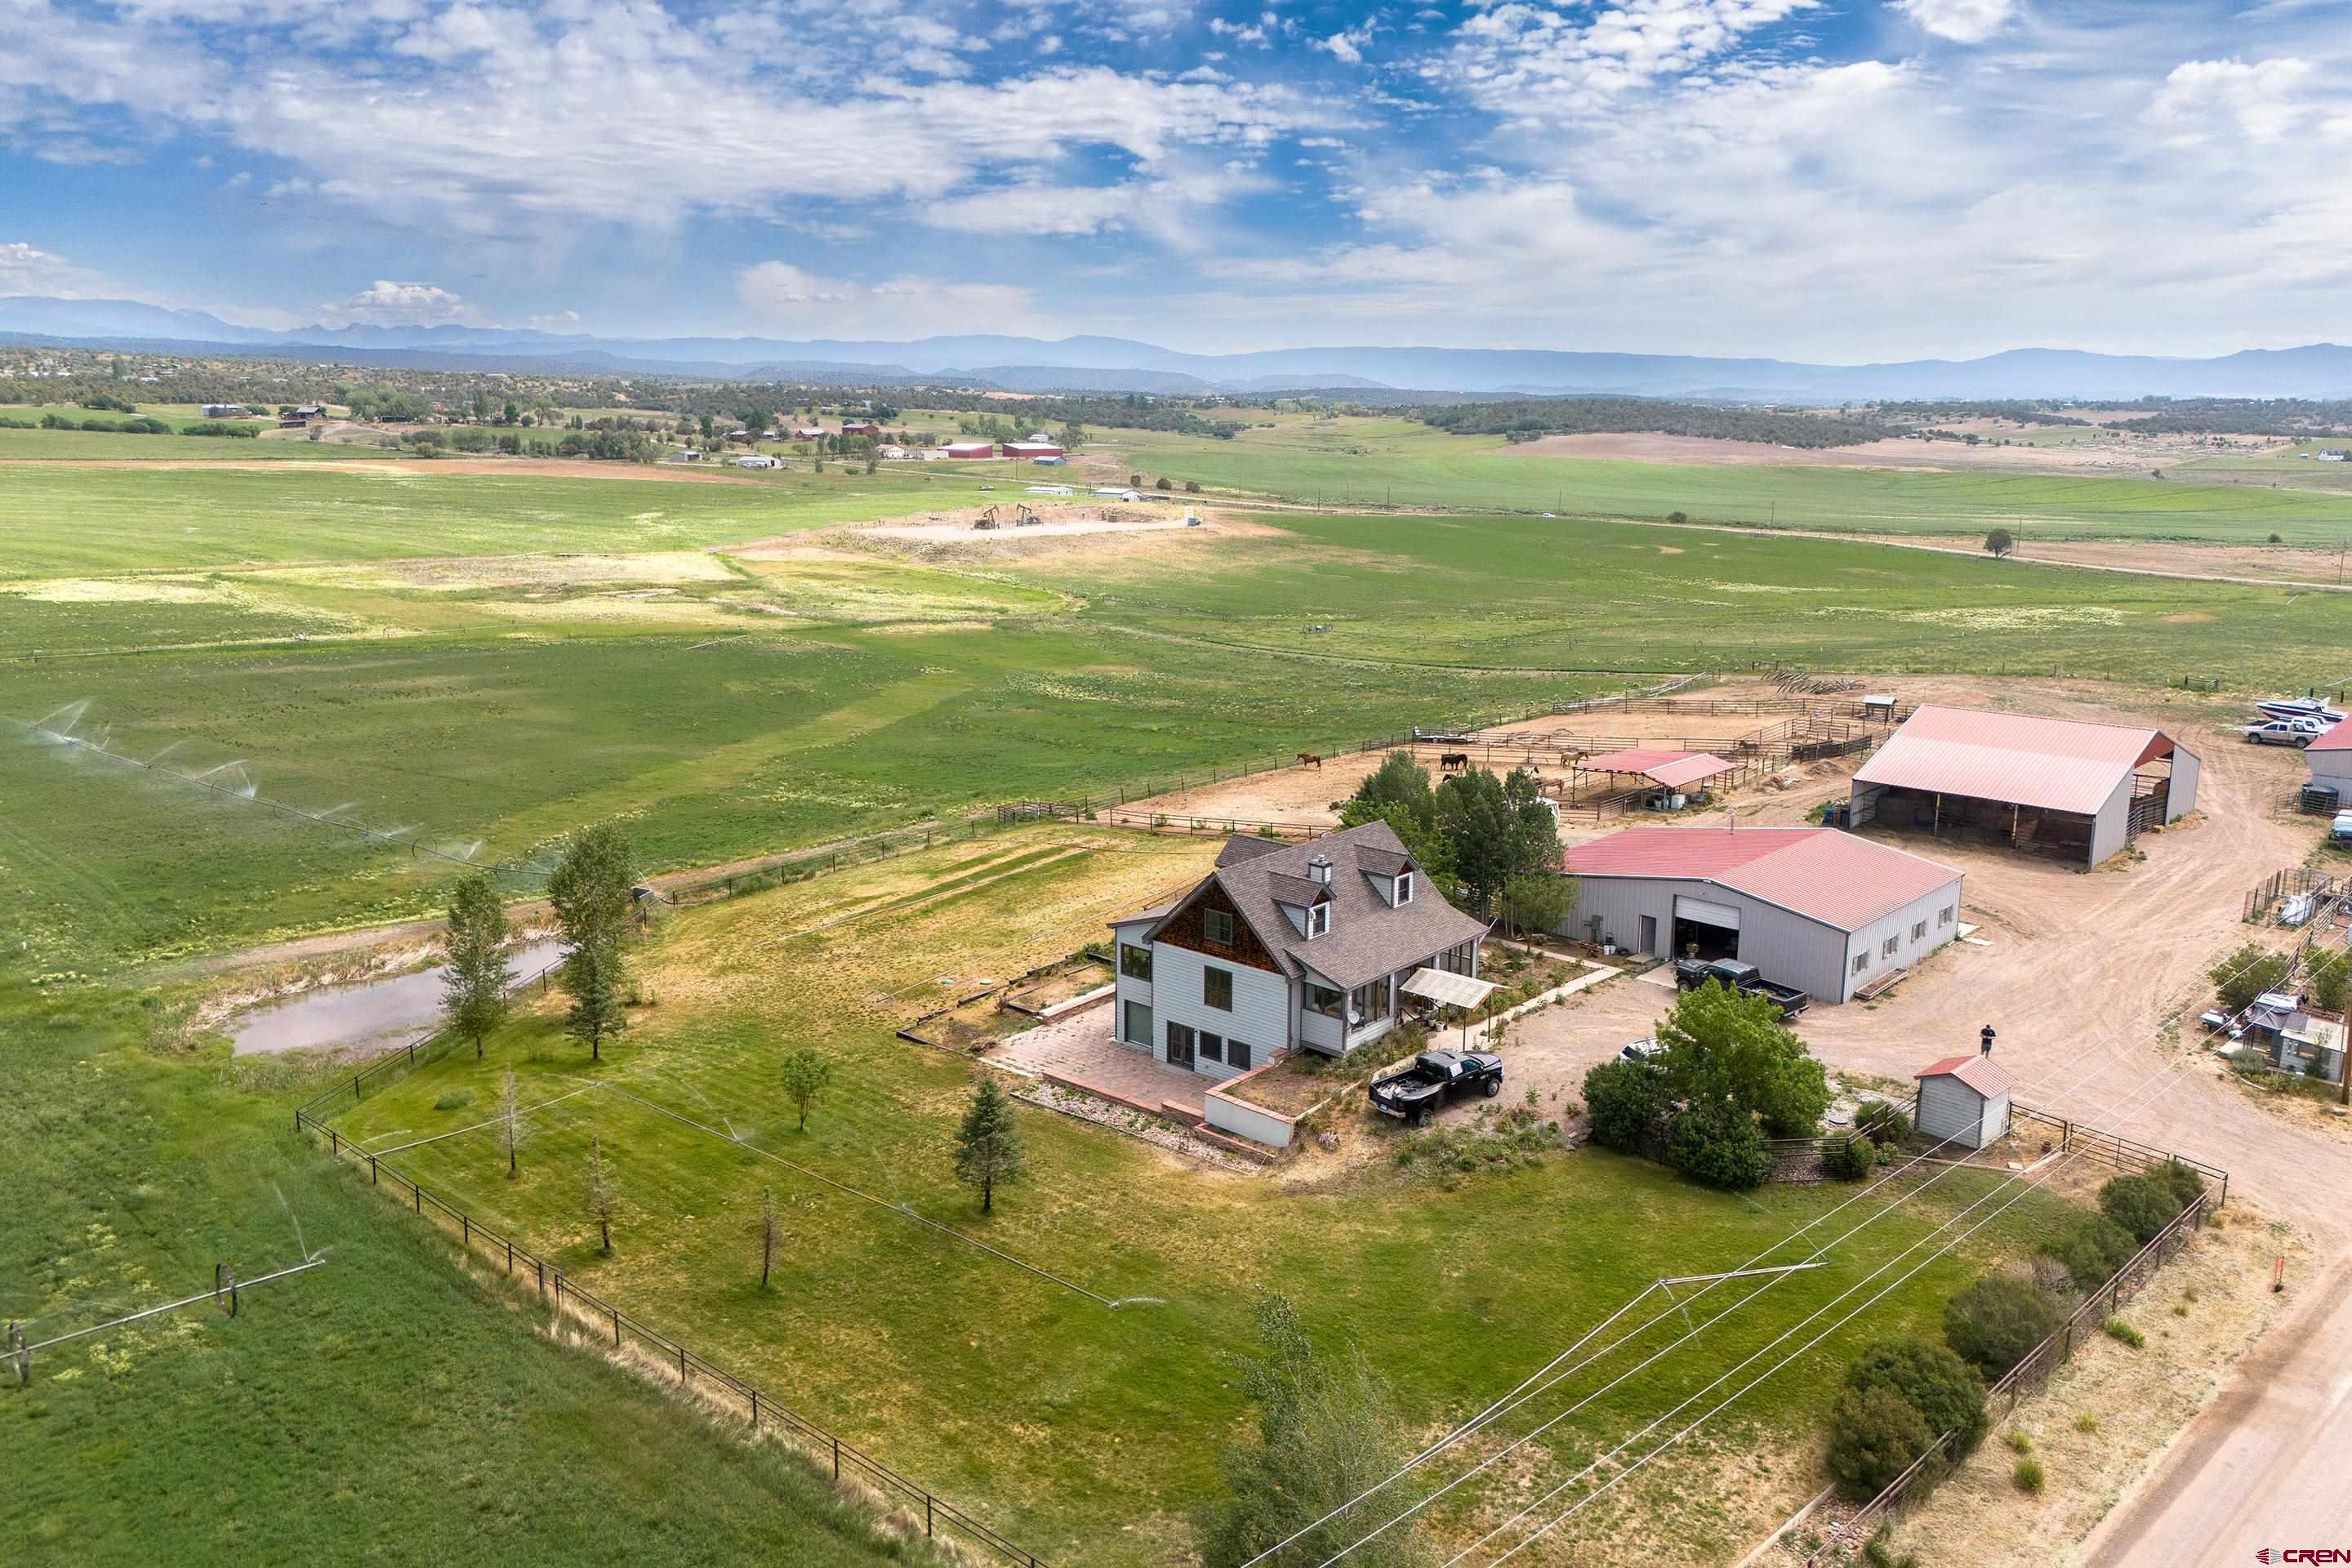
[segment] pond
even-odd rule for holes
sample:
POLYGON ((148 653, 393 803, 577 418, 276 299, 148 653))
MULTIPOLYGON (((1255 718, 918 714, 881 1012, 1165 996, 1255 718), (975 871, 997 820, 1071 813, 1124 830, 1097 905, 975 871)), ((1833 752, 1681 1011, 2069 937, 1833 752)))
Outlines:
MULTIPOLYGON (((346 1047, 379 1044, 387 1051, 431 1030, 437 1023, 442 1001, 444 967, 436 966, 419 972, 347 985, 323 988, 251 1010, 236 1020, 232 1031, 236 1055, 267 1054, 314 1047, 346 1047)), ((528 944, 509 953, 510 971, 520 977, 533 974, 555 962, 565 951, 559 940, 548 939, 528 944)))

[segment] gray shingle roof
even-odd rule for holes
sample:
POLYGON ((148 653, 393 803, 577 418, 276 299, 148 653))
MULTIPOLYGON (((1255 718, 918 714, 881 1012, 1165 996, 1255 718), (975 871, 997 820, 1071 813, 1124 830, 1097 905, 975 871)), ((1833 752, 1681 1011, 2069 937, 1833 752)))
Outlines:
POLYGON ((1411 864, 1402 843, 1386 823, 1375 822, 1294 846, 1240 837, 1228 841, 1213 875, 1264 943, 1294 975, 1311 969, 1339 987, 1349 988, 1403 969, 1486 933, 1486 924, 1462 913, 1419 880, 1414 901, 1397 909, 1389 906, 1366 878, 1367 869, 1385 879, 1411 864), (1307 864, 1318 856, 1332 861, 1330 930, 1310 942, 1276 908, 1278 893, 1295 892, 1295 883, 1312 883, 1307 864))
POLYGON ((1321 884, 1310 878, 1275 873, 1268 876, 1266 879, 1269 894, 1278 902, 1303 909, 1312 906, 1324 889, 1321 884))

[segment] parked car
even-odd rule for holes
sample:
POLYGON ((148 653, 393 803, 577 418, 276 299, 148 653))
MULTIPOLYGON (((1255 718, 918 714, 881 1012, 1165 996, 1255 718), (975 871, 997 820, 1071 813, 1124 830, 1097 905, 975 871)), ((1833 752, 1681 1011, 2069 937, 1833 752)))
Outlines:
POLYGON ((1621 1048, 1620 1058, 1625 1061, 1640 1063, 1652 1063, 1664 1055, 1665 1047, 1654 1037, 1646 1037, 1628 1043, 1621 1048))
POLYGON ((2244 726, 2243 731, 2248 743, 2298 746, 2307 746, 2322 730, 2315 721, 2297 719, 2294 720, 2273 720, 2259 724, 2244 726))
POLYGON ((1678 989, 1695 989, 1712 980, 1735 992, 1766 997, 1777 1005, 1784 1020, 1797 1016, 1809 1006, 1810 994, 1799 989, 1766 981, 1754 965, 1732 959, 1706 960, 1689 959, 1676 962, 1675 977, 1678 989))
POLYGON ((2332 820, 2329 835, 2331 840, 2340 842, 2352 841, 2352 810, 2339 811, 2332 820))
POLYGON ((1373 1110, 1419 1128, 1452 1100, 1474 1091, 1492 1099, 1501 1092, 1504 1068, 1500 1057, 1486 1053, 1433 1049, 1423 1052, 1406 1070, 1373 1081, 1369 1089, 1373 1110))

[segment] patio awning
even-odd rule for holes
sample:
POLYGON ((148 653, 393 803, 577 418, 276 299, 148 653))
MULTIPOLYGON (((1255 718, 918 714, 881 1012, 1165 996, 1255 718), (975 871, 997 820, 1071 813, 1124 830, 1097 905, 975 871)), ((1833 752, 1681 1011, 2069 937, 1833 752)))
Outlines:
POLYGON ((1475 1007, 1495 991, 1501 988, 1497 984, 1424 966, 1417 970, 1405 981, 1401 988, 1404 994, 1420 996, 1443 1005, 1465 1008, 1475 1007))

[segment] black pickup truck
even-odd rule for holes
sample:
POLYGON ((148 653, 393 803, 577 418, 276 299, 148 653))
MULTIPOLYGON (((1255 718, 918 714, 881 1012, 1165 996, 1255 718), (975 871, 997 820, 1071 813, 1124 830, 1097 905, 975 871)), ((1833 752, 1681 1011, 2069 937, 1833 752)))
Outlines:
POLYGON ((1371 1082, 1370 1094, 1372 1109, 1417 1127, 1424 1124, 1440 1108, 1453 1099, 1475 1090, 1490 1099, 1499 1094, 1503 1081, 1502 1058, 1492 1054, 1433 1049, 1423 1052, 1408 1069, 1371 1082))
POLYGON ((1726 987, 1747 994, 1763 996, 1777 1005, 1783 1021, 1796 1017, 1809 1006, 1810 995, 1801 990, 1765 981, 1754 965, 1733 960, 1687 960, 1677 961, 1675 973, 1678 989, 1695 989, 1713 980, 1726 987))

